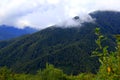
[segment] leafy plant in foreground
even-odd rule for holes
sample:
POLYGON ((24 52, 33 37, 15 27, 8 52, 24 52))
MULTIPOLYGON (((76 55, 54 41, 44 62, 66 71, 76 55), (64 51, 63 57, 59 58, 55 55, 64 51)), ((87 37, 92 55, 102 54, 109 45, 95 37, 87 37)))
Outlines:
POLYGON ((93 56, 97 56, 99 59, 99 61, 101 64, 99 71, 97 74, 96 79, 94 80, 120 80, 120 67, 119 69, 120 59, 119 61, 120 58, 120 54, 119 56, 120 52, 120 43, 119 45, 120 42, 119 42, 117 37, 117 43, 118 45, 116 49, 116 52, 112 52, 108 50, 108 46, 102 46, 102 42, 107 39, 106 38, 106 37, 103 36, 100 32, 100 28, 96 28, 96 33, 94 33, 98 36, 98 40, 97 38, 96 43, 98 46, 94 52, 93 50, 93 56))

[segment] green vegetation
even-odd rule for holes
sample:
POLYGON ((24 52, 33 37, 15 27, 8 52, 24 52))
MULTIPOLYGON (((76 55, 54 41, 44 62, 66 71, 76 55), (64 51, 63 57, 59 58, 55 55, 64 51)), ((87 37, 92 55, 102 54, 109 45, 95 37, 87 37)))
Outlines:
POLYGON ((101 64, 101 65, 97 74, 96 79, 99 80, 120 80, 120 66, 119 68, 120 60, 120 36, 117 35, 116 40, 117 38, 117 47, 115 52, 110 51, 108 50, 108 46, 104 46, 103 48, 102 43, 105 39, 105 37, 101 34, 99 29, 101 28, 96 28, 96 35, 98 36, 98 40, 97 38, 96 42, 98 46, 94 52, 93 50, 93 56, 98 56, 99 57, 99 61, 101 64))
POLYGON ((41 70, 38 70, 36 74, 17 74, 13 72, 5 67, 0 68, 0 80, 120 80, 120 67, 119 69, 120 63, 120 35, 118 35, 116 36, 117 46, 116 51, 114 52, 108 50, 108 46, 103 46, 102 44, 106 39, 100 32, 99 28, 96 28, 96 35, 98 36, 98 40, 97 38, 96 43, 98 46, 94 52, 93 50, 93 55, 91 56, 97 56, 99 60, 99 61, 101 64, 98 72, 96 73, 98 74, 86 73, 81 73, 77 75, 71 75, 73 74, 69 75, 65 74, 61 69, 56 68, 52 65, 48 64, 46 64, 46 68, 41 70))
POLYGON ((53 65, 46 64, 46 68, 42 70, 40 70, 37 72, 38 73, 34 75, 30 74, 16 74, 11 71, 5 67, 1 68, 0 69, 0 80, 91 80, 96 76, 94 74, 90 74, 89 72, 89 74, 83 73, 79 75, 75 76, 71 75, 68 75, 64 74, 62 70, 56 68, 55 69, 53 65))
POLYGON ((91 52, 95 49, 95 44, 94 37, 95 39, 94 30, 92 29, 96 28, 91 25, 93 24, 86 24, 87 27, 75 28, 68 28, 62 29, 64 28, 58 28, 54 27, 46 29, 31 35, 25 36, 9 41, 8 42, 4 41, 0 43, 0 66, 7 66, 7 67, 12 69, 14 72, 21 73, 31 73, 33 74, 37 72, 37 70, 45 68, 46 65, 44 64, 48 63, 53 65, 57 68, 59 68, 63 70, 66 74, 78 74, 84 72, 89 72, 96 73, 97 69, 98 71, 99 64, 97 59, 95 58, 89 57, 91 56, 91 52), (92 65, 97 64, 94 66, 92 65))
MULTIPOLYGON (((94 30, 97 26, 98 27, 101 29, 101 33, 107 37, 107 40, 105 40, 102 42, 102 46, 105 47, 105 45, 109 46, 108 50, 109 52, 113 52, 115 51, 115 47, 116 45, 115 40, 112 35, 120 34, 120 12, 106 11, 97 11, 99 12, 92 13, 90 14, 92 18, 96 19, 95 20, 95 23, 89 23, 91 22, 86 23, 82 23, 84 24, 78 26, 74 26, 70 28, 60 28, 60 27, 56 25, 52 27, 47 28, 38 32, 33 34, 20 37, 12 40, 4 41, 0 41, 0 67, 5 66, 6 66, 16 73, 30 73, 34 74, 40 69, 44 69, 46 65, 44 64, 48 63, 53 65, 57 68, 60 68, 64 73, 69 74, 77 75, 77 74, 86 72, 87 73, 97 73, 100 66, 100 62, 99 61, 96 57, 91 57, 91 53, 98 47, 95 43, 95 41, 97 38, 98 37, 94 34, 94 30)), ((106 47, 105 52, 107 48, 108 47, 106 47)), ((106 56, 109 54, 105 54, 106 56)), ((102 60, 102 56, 101 58, 100 60, 102 60)))

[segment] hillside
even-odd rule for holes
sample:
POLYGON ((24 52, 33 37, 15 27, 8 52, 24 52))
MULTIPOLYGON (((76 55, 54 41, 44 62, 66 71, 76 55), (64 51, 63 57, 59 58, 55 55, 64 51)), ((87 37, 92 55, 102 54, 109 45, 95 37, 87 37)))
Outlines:
POLYGON ((6 40, 18 37, 26 34, 30 34, 36 32, 37 30, 27 27, 23 29, 14 28, 13 26, 1 25, 0 26, 0 40, 6 40))
POLYGON ((91 52, 96 48, 95 39, 97 38, 94 33, 94 29, 97 27, 100 27, 102 31, 101 31, 104 35, 110 37, 102 44, 104 45, 108 45, 110 46, 110 50, 114 50, 115 44, 114 38, 112 38, 112 35, 116 34, 120 34, 120 26, 119 28, 120 22, 119 24, 120 18, 120 12, 106 11, 99 11, 91 13, 90 14, 91 16, 96 19, 95 23, 84 23, 82 24, 84 25, 70 28, 64 28, 55 26, 47 28, 36 33, 29 35, 24 36, 13 40, 8 41, 4 41, 0 42, 0 66, 7 66, 9 67, 16 72, 22 72, 31 73, 35 73, 38 69, 43 68, 44 68, 46 63, 48 63, 52 64, 56 67, 61 69, 65 72, 69 74, 77 74, 81 72, 89 72, 96 73, 99 67, 99 63, 97 59, 98 58, 95 58, 91 57, 91 52))

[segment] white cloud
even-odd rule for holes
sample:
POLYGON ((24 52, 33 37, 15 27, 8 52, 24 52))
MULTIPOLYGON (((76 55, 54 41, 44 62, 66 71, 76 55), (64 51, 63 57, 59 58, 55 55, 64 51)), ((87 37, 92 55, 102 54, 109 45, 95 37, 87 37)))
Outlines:
POLYGON ((31 26, 37 28, 44 28, 48 26, 49 25, 55 24, 70 18, 71 17, 78 15, 85 16, 82 14, 88 13, 92 11, 99 10, 115 10, 120 11, 120 0, 28 0, 0 0, 0 24, 3 24, 16 26, 20 28, 23 28, 25 26, 31 26))

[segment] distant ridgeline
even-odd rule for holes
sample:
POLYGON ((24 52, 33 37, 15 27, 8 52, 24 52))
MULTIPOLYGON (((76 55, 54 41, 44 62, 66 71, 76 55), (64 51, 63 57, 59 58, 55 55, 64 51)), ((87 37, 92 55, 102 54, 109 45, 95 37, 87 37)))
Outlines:
POLYGON ((1 25, 0 26, 0 40, 6 40, 18 37, 26 34, 30 34, 36 32, 37 30, 27 27, 23 29, 14 28, 13 26, 1 25))
MULTIPOLYGON (((94 31, 96 27, 99 27, 101 29, 101 33, 108 37, 102 44, 103 46, 106 45, 110 46, 109 50, 114 51, 116 45, 115 40, 113 37, 113 35, 118 34, 120 34, 120 12, 106 11, 97 11, 89 14, 95 19, 95 22, 93 23, 91 22, 87 23, 83 23, 82 26, 73 27, 69 28, 63 28, 55 26, 54 27, 50 27, 33 34, 20 37, 13 40, 5 41, 0 42, 0 66, 7 66, 13 70, 13 71, 21 73, 25 72, 26 73, 35 73, 37 70, 41 68, 45 68, 46 63, 52 64, 56 67, 62 69, 65 73, 70 74, 76 74, 84 72, 89 72, 96 73, 98 69, 100 64, 97 58, 98 57, 91 57, 91 53, 95 50, 97 46, 95 43, 95 39, 97 39, 97 38, 94 31)), ((79 19, 78 17, 75 18, 79 19)))

